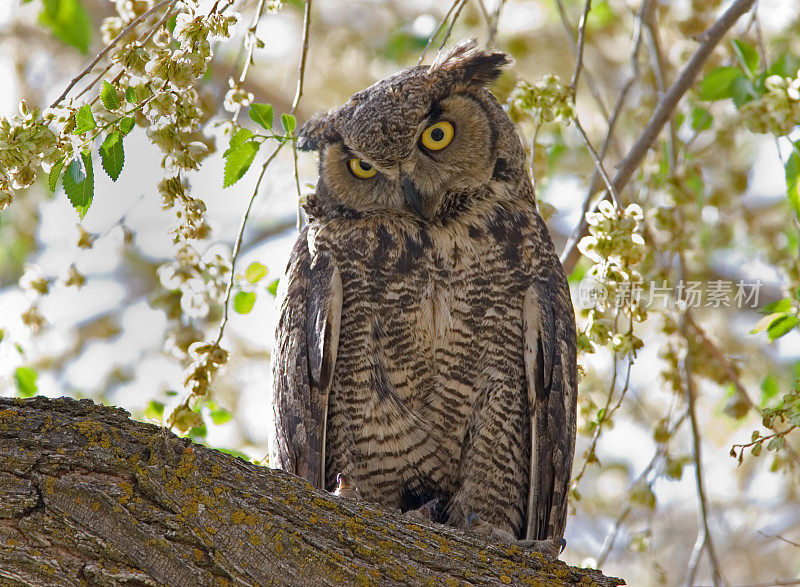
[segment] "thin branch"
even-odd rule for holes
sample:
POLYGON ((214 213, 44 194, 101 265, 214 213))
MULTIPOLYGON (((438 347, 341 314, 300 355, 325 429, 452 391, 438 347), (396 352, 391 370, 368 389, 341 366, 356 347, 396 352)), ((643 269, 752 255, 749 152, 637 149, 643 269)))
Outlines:
MULTIPOLYGON (((692 558, 694 564, 690 564, 687 581, 687 585, 692 585, 697 562, 703 547, 707 550, 712 569, 712 580, 715 587, 724 583, 711 532, 708 525, 709 509, 706 494, 702 462, 702 453, 699 426, 696 410, 697 390, 694 378, 693 359, 692 353, 687 350, 683 360, 683 366, 689 416, 691 425, 692 445, 692 455, 695 465, 695 477, 701 516, 701 528, 692 558)), ((684 313, 681 317, 680 324, 681 333, 688 343, 689 331, 689 324, 684 313)), ((680 254, 681 277, 685 275, 683 258, 680 254)))
POLYGON ((610 195, 613 202, 618 206, 620 206, 620 200, 610 179, 605 170, 600 156, 592 145, 583 128, 577 116, 572 119, 580 136, 595 162, 596 170, 602 178, 610 195))
MULTIPOLYGON (((556 0, 556 5, 560 18, 571 48, 576 55, 578 54, 578 48, 576 40, 578 34, 573 28, 566 13, 562 0, 556 0)), ((598 87, 588 70, 582 73, 587 86, 597 105, 600 112, 604 119, 608 120, 609 116, 598 87)))
MULTIPOLYGON (((288 141, 282 141, 273 151, 262 165, 261 170, 245 211, 242 217, 232 254, 231 263, 230 278, 222 305, 223 313, 215 345, 219 345, 229 318, 229 304, 235 278, 235 266, 242 245, 245 228, 254 202, 258 195, 260 186, 267 169, 279 152, 288 141)), ((294 114, 301 98, 306 67, 309 40, 311 0, 305 0, 305 6, 302 50, 298 73, 298 79, 296 92, 290 113, 294 114)), ((299 178, 297 178, 298 192, 299 190, 299 178)), ((295 175, 297 172, 295 157, 295 175)))
POLYGON ((489 28, 489 33, 486 45, 490 48, 492 46, 497 33, 499 22, 500 16, 506 0, 500 0, 498 3, 489 28))
POLYGON ((140 22, 151 14, 167 4, 174 5, 179 0, 161 0, 161 1, 135 19, 118 34, 107 46, 102 49, 86 68, 74 77, 66 88, 62 93, 49 107, 54 108, 66 97, 69 92, 82 78, 86 76, 103 57, 133 28, 140 22))
MULTIPOLYGON (((711 53, 722 38, 741 16, 751 8, 755 0, 735 0, 710 28, 700 35, 700 45, 681 71, 676 79, 659 101, 648 123, 639 138, 619 164, 612 183, 618 194, 622 191, 656 139, 682 97, 692 86, 711 53)), ((577 245, 581 238, 587 234, 588 224, 584 216, 568 242, 562 255, 561 260, 567 275, 573 271, 579 256, 577 245)), ((598 200, 592 208, 597 208, 598 200)))
POLYGON ((784 537, 780 535, 770 535, 759 531, 758 533, 765 537, 778 539, 791 545, 800 548, 800 543, 795 542, 787 539, 784 537))
MULTIPOLYGON (((240 87, 244 82, 250 67, 253 61, 253 55, 255 47, 257 44, 257 32, 258 24, 262 16, 265 3, 265 0, 260 0, 256 8, 253 19, 245 37, 248 41, 248 46, 238 83, 240 87)), ((241 102, 239 102, 232 117, 233 122, 237 121, 242 108, 241 102)))
POLYGON ((449 20, 450 16, 459 4, 465 2, 465 0, 454 0, 447 12, 429 38, 418 60, 417 65, 421 65, 429 48, 434 40, 442 29, 445 23, 449 20))
POLYGON ((466 4, 467 0, 462 0, 461 4, 457 8, 451 20, 447 30, 444 36, 440 45, 439 50, 440 51, 444 48, 452 32, 455 23, 460 15, 461 12, 466 4))
POLYGON ((574 102, 581 71, 583 67, 583 60, 587 21, 589 13, 591 9, 591 0, 585 0, 584 9, 578 27, 578 36, 576 48, 576 61, 574 70, 569 87, 570 94, 574 102))

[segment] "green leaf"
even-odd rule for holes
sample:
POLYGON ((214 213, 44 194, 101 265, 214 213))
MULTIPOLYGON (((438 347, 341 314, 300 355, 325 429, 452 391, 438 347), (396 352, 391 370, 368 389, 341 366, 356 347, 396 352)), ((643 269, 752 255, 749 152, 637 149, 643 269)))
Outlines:
POLYGON ((48 185, 51 192, 55 192, 61 173, 64 167, 66 160, 66 156, 56 162, 51 169, 48 178, 48 185))
POLYGON ((281 117, 282 124, 285 130, 287 135, 291 135, 296 127, 296 121, 295 117, 289 114, 284 113, 281 117))
POLYGON ((246 268, 244 276, 246 280, 253 284, 257 283, 260 280, 267 275, 268 271, 266 266, 259 262, 253 262, 246 268))
POLYGON ((730 95, 736 107, 739 108, 744 104, 753 100, 758 96, 758 94, 753 84, 752 80, 746 77, 740 77, 735 79, 730 88, 730 95))
POLYGON ((29 367, 19 367, 15 369, 14 378, 18 393, 18 396, 22 398, 28 398, 34 396, 38 390, 37 383, 38 375, 37 371, 29 367))
POLYGON ((234 310, 240 314, 248 314, 252 309, 256 299, 256 294, 252 292, 239 291, 234 297, 234 310))
POLYGON ((734 52, 738 60, 742 66, 752 73, 756 73, 759 63, 759 55, 754 47, 740 40, 733 40, 734 52))
POLYGON ((93 129, 97 126, 89 105, 90 104, 85 104, 79 108, 76 114, 76 127, 72 134, 78 135, 93 129))
POLYGON ((785 174, 787 190, 787 196, 792 207, 799 219, 800 217, 800 155, 797 150, 798 146, 797 144, 785 164, 785 174))
POLYGON ((762 408, 766 406, 770 400, 777 396, 779 392, 779 386, 777 380, 773 375, 769 374, 762 380, 761 387, 762 392, 761 395, 761 404, 762 408))
POLYGON ((134 104, 138 104, 139 100, 136 92, 134 88, 129 86, 125 91, 125 97, 127 102, 134 104))
POLYGON ((267 286, 267 290, 273 297, 277 295, 277 291, 279 284, 279 279, 275 279, 267 286))
POLYGON ((223 188, 231 186, 242 178, 249 168, 259 148, 258 144, 252 141, 247 141, 234 149, 228 150, 224 170, 223 188))
POLYGON ((92 21, 80 0, 43 0, 43 7, 39 15, 39 23, 50 29, 55 36, 65 43, 78 49, 84 54, 88 53, 92 32, 92 21))
POLYGON ((785 313, 792 309, 792 303, 789 298, 785 298, 767 304, 760 309, 759 308, 759 313, 766 314, 781 313, 785 313))
POLYGON ((257 103, 253 103, 250 107, 248 113, 251 120, 268 130, 272 130, 273 120, 273 108, 271 104, 257 103))
POLYGON ((760 319, 754 328, 749 333, 754 334, 765 330, 774 322, 785 314, 781 312, 769 314, 760 319))
POLYGON ((714 69, 701 81, 699 88, 699 95, 701 100, 716 100, 731 97, 731 88, 736 79, 744 76, 743 72, 738 67, 722 66, 714 69))
POLYGON ((104 80, 102 90, 101 88, 100 97, 101 101, 106 109, 111 110, 118 108, 120 104, 116 89, 108 81, 104 80))
POLYGON ((691 114, 691 126, 693 130, 700 131, 711 128, 713 121, 713 117, 707 109, 702 108, 694 108, 691 114))
POLYGON ((786 314, 781 317, 773 321, 767 329, 767 333, 770 340, 772 341, 783 336, 793 329, 800 322, 800 318, 794 315, 786 314))
POLYGON ((125 117, 120 119, 118 124, 121 134, 125 135, 129 134, 135 125, 135 119, 132 117, 125 117))
POLYGON ((145 416, 152 419, 159 420, 163 419, 165 404, 159 401, 155 400, 150 400, 147 407, 145 411, 145 416))
POLYGON ((116 181, 120 174, 124 164, 124 153, 122 139, 121 135, 116 132, 110 132, 102 144, 99 148, 99 152, 103 168, 112 180, 116 181))
POLYGON ((241 128, 232 136, 229 144, 229 148, 223 153, 223 157, 227 157, 231 150, 235 149, 254 136, 254 133, 248 129, 241 128))
POLYGON ((82 152, 80 159, 73 159, 69 164, 63 178, 63 184, 68 198, 77 212, 80 219, 84 218, 92 202, 93 196, 94 181, 91 154, 88 150, 82 152))
POLYGON ((217 408, 210 411, 210 415, 212 420, 214 424, 219 425, 224 424, 228 422, 232 419, 232 414, 229 412, 221 408, 217 408))

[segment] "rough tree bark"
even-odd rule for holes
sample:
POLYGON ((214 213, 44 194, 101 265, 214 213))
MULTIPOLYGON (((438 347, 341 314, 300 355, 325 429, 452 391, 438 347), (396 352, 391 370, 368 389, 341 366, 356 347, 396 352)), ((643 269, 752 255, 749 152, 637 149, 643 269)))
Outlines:
POLYGON ((81 400, 35 398, 28 400, 0 399, 0 585, 168 585, 173 586, 299 584, 454 584, 617 585, 622 582, 592 570, 578 569, 514 547, 488 543, 479 536, 440 525, 423 523, 369 504, 351 502, 316 490, 296 476, 254 465, 229 455, 200 446, 153 425, 132 421, 125 411, 81 400))

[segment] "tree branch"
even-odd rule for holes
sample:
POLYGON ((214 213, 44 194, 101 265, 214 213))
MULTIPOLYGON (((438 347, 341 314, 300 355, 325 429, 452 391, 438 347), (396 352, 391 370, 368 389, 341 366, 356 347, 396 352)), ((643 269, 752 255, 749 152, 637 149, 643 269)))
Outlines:
POLYGON ((88 583, 186 586, 282 584, 291 585, 470 583, 480 584, 617 585, 621 582, 592 570, 572 568, 519 548, 488 542, 480 535, 407 517, 369 504, 334 497, 285 472, 267 469, 178 437, 162 428, 128 419, 125 411, 81 400, 35 398, 28 400, 0 398, 0 577, 16 584, 41 585, 88 583))
MULTIPOLYGON (((638 139, 618 165, 612 182, 617 194, 621 192, 667 122, 683 96, 693 85, 703 66, 713 50, 722 38, 741 16, 751 8, 755 0, 735 0, 730 6, 715 22, 712 26, 699 36, 700 45, 679 74, 677 78, 660 99, 647 125, 638 139)), ((561 261, 567 274, 573 271, 579 256, 576 244, 588 233, 588 225, 584 215, 579 226, 570 238, 561 257, 561 261)))

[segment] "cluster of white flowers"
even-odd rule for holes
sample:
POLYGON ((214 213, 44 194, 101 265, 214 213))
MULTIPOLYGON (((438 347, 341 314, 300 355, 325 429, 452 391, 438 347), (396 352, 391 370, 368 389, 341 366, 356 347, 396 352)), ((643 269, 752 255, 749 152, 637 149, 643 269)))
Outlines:
POLYGON ((751 131, 759 133, 772 133, 778 135, 788 135, 800 121, 800 70, 794 78, 773 75, 766 78, 764 85, 766 92, 761 98, 744 104, 739 111, 746 125, 751 131))
POLYGON ((643 321, 647 315, 645 304, 624 292, 630 291, 631 285, 642 283, 642 277, 636 268, 645 256, 645 243, 638 231, 643 215, 641 207, 636 204, 630 204, 623 210, 606 200, 602 200, 598 206, 598 211, 586 214, 590 235, 583 238, 578 245, 580 252, 592 261, 593 265, 587 270, 585 279, 591 280, 591 287, 598 290, 598 295, 592 297, 593 305, 589 311, 589 318, 586 328, 579 338, 579 344, 582 350, 591 351, 594 344, 604 345, 610 342, 612 349, 624 355, 634 352, 641 347, 641 341, 630 332, 624 333, 615 332, 615 317, 620 311, 637 321, 643 321))
POLYGON ((178 248, 175 259, 160 266, 158 270, 159 279, 165 290, 178 290, 181 294, 180 306, 185 316, 192 318, 204 318, 208 316, 212 308, 223 302, 227 289, 227 283, 230 272, 230 264, 227 260, 227 256, 212 248, 201 257, 190 245, 184 244, 178 248))
POLYGON ((574 104, 568 86, 564 85, 558 76, 551 74, 545 74, 539 81, 533 84, 525 80, 520 80, 509 96, 509 103, 511 107, 511 114, 522 113, 532 116, 540 122, 550 122, 556 120, 567 123, 574 117, 574 104))

